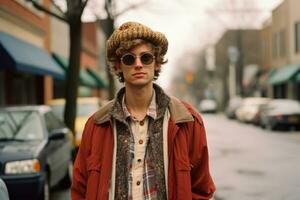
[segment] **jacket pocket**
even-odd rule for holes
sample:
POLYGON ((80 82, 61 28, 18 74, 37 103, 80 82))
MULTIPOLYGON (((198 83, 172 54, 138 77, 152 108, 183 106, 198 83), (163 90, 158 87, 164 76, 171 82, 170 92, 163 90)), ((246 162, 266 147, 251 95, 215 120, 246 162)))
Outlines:
POLYGON ((99 182, 101 171, 101 163, 98 155, 96 156, 90 156, 87 160, 87 166, 88 176, 87 185, 86 200, 96 200, 97 196, 99 182))
POLYGON ((191 168, 191 166, 188 160, 189 159, 176 159, 176 164, 175 162, 176 168, 178 171, 185 171, 190 172, 191 168))
POLYGON ((192 199, 191 192, 191 177, 190 172, 191 170, 190 163, 187 159, 181 158, 183 159, 176 159, 175 162, 176 170, 175 174, 176 178, 176 187, 175 191, 176 195, 176 200, 190 200, 192 199))

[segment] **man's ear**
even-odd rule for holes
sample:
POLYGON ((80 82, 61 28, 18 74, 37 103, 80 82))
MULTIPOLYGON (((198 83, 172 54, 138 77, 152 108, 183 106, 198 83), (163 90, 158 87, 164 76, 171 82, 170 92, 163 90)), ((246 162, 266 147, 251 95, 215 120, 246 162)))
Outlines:
POLYGON ((118 74, 123 71, 121 71, 120 63, 119 62, 115 62, 115 72, 118 74))
POLYGON ((161 65, 156 63, 154 67, 156 71, 159 71, 161 69, 161 65))

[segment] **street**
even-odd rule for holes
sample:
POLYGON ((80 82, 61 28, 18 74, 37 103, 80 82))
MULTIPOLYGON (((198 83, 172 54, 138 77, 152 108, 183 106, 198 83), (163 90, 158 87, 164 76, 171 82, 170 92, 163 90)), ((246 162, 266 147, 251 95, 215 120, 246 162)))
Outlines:
POLYGON ((211 170, 217 189, 215 196, 216 200, 300 200, 300 172, 299 168, 300 162, 300 158, 297 154, 300 150, 300 133, 292 132, 271 132, 249 124, 244 124, 233 120, 229 120, 222 115, 203 115, 206 126, 210 153, 210 162, 211 170))
MULTIPOLYGON (((206 126, 210 157, 210 164, 211 172, 217 188, 215 195, 215 200, 300 200, 300 166, 300 158, 297 154, 300 150, 300 132, 267 131, 250 124, 244 124, 233 120, 229 120, 224 116, 220 114, 207 114, 202 116, 206 126)), ((51 200, 65 200, 69 199, 69 190, 54 189, 52 193, 51 200)))

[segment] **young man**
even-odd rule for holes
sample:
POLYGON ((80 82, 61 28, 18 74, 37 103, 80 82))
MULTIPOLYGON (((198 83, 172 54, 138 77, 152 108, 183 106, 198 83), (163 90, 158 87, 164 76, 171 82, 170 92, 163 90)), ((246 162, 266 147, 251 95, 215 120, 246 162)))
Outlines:
POLYGON ((73 182, 71 190, 71 195, 73 200, 81 199, 116 200, 128 199, 139 200, 145 199, 166 200, 210 199, 215 191, 215 187, 209 172, 208 153, 205 131, 201 117, 190 105, 166 94, 159 86, 152 82, 158 77, 162 65, 166 62, 164 57, 168 48, 168 42, 164 34, 152 30, 148 27, 136 22, 127 22, 120 26, 111 36, 107 42, 107 59, 113 73, 117 75, 119 80, 124 83, 124 87, 117 93, 116 98, 103 107, 90 118, 86 125, 77 157, 74 165, 73 182))

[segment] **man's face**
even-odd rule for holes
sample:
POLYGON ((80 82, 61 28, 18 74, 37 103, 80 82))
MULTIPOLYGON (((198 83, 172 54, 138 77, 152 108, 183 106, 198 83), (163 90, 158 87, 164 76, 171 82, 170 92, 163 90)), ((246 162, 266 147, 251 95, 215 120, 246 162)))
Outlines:
POLYGON ((123 55, 122 56, 120 62, 117 63, 117 73, 118 73, 122 72, 124 77, 124 81, 126 85, 139 86, 145 86, 152 83, 154 76, 154 71, 159 69, 159 67, 155 62, 155 58, 151 46, 147 44, 142 44, 137 46, 128 52, 123 55))

